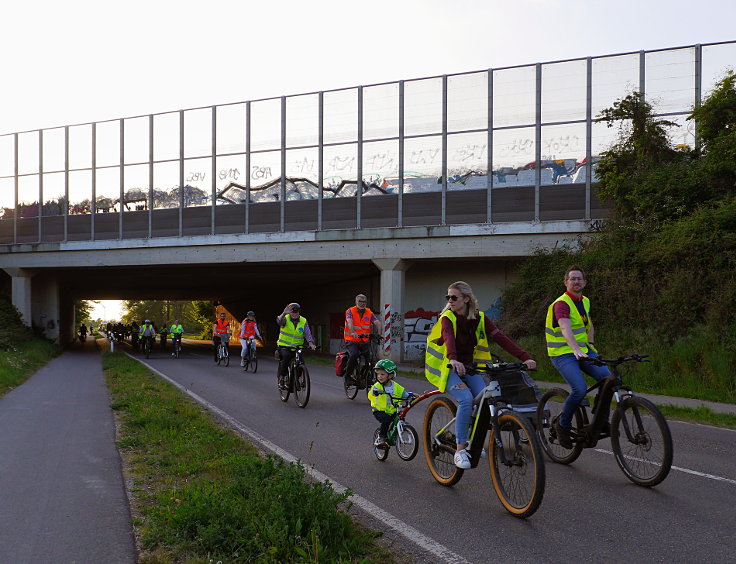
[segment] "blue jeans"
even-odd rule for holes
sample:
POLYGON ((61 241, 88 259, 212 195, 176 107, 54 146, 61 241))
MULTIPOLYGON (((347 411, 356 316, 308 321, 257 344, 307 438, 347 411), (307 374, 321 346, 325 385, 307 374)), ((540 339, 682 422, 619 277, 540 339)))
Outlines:
MULTIPOLYGON (((571 392, 564 404, 559 423, 561 427, 571 427, 573 414, 579 403, 585 396, 587 388, 583 372, 599 381, 609 376, 610 372, 607 366, 598 366, 594 364, 576 359, 573 353, 569 353, 554 357, 550 357, 551 362, 570 386, 571 392)), ((594 358, 600 355, 589 349, 588 356, 594 358)))
POLYGON ((461 379, 453 369, 449 374, 446 387, 445 392, 450 394, 458 403, 455 426, 456 430, 456 444, 467 444, 472 411, 472 405, 474 397, 480 393, 486 385, 481 374, 466 375, 461 379), (460 383, 464 383, 469 387, 457 388, 460 383))

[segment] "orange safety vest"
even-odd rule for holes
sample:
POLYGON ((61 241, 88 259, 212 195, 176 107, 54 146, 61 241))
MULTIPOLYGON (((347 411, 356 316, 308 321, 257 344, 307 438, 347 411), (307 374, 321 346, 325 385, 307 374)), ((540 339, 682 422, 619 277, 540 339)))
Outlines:
POLYGON ((229 333, 229 322, 226 320, 216 319, 216 327, 212 334, 215 336, 220 336, 224 334, 229 333))
POLYGON ((354 329, 357 334, 357 337, 350 334, 347 319, 344 328, 344 340, 354 342, 364 342, 371 332, 371 320, 373 316, 373 312, 368 308, 365 309, 363 315, 361 316, 356 305, 348 309, 345 316, 349 313, 352 317, 354 329))
POLYGON ((255 327, 256 329, 256 321, 250 321, 246 319, 242 321, 242 325, 240 337, 243 338, 250 338, 256 335, 255 327))

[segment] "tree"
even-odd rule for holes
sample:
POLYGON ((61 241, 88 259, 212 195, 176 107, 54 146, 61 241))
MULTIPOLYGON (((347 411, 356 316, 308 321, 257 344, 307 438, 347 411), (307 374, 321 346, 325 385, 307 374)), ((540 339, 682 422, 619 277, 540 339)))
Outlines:
POLYGON ((92 320, 90 316, 95 303, 96 304, 100 302, 97 301, 87 300, 79 300, 74 302, 74 308, 75 320, 77 324, 88 323, 92 320))

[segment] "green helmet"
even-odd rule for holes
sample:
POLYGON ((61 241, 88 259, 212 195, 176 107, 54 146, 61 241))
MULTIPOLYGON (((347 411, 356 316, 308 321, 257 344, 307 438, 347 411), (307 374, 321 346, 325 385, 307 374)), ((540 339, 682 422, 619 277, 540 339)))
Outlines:
POLYGON ((397 371, 397 367, 396 363, 391 360, 387 359, 383 359, 375 363, 374 370, 378 369, 382 369, 386 371, 386 372, 395 376, 397 371))

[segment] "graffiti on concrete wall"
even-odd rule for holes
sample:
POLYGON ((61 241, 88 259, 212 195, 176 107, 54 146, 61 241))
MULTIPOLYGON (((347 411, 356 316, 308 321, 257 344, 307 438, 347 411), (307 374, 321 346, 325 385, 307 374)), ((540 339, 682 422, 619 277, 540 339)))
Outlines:
POLYGON ((426 347, 427 338, 431 330, 438 318, 440 312, 427 311, 422 308, 417 309, 406 313, 404 317, 404 352, 406 360, 413 360, 421 358, 424 354, 426 347))

